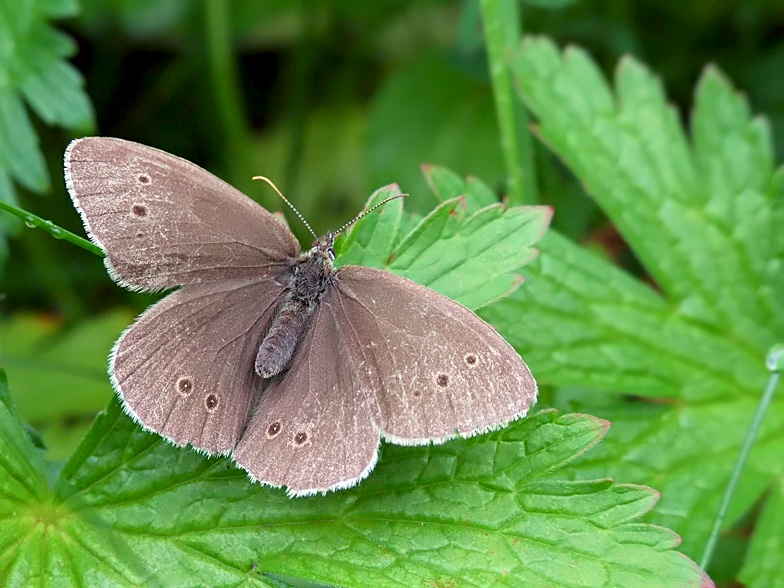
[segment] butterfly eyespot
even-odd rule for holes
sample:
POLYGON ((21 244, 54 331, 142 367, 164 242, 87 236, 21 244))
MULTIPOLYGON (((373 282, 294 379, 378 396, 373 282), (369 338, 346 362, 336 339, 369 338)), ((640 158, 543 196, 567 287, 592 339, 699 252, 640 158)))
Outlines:
POLYGON ((208 412, 212 413, 216 410, 219 404, 219 397, 214 394, 208 394, 205 399, 205 406, 208 412))
POLYGON ((421 390, 417 389, 416 388, 413 392, 413 396, 416 397, 421 397, 422 393, 421 390))
POLYGON ((146 206, 139 204, 134 204, 131 209, 133 214, 134 215, 138 217, 145 217, 147 214, 147 210, 146 206))
POLYGON ((475 354, 471 353, 469 353, 465 355, 464 360, 467 365, 472 366, 476 365, 478 362, 478 358, 475 354))
POLYGON ((193 390, 193 383, 190 377, 180 377, 176 383, 176 388, 179 394, 186 397, 190 395, 193 390))
POLYGON ((300 446, 304 445, 308 440, 308 434, 305 432, 299 432, 294 435, 294 441, 295 445, 300 446))
POLYGON ((152 181, 149 175, 142 173, 143 174, 139 174, 137 178, 139 183, 144 184, 148 184, 152 181))
POLYGON ((266 436, 269 440, 277 436, 281 430, 281 425, 280 421, 275 421, 269 425, 266 436))
POLYGON ((448 386, 449 380, 449 378, 447 374, 441 373, 437 375, 436 380, 437 385, 441 387, 445 387, 448 386))

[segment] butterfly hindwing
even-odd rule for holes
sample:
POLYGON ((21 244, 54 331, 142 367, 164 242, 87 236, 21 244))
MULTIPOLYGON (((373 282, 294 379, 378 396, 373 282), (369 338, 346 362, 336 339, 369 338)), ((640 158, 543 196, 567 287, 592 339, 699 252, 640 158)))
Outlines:
POLYGON ((116 344, 110 366, 113 382, 124 403, 125 410, 146 428, 157 432, 178 445, 189 444, 211 453, 227 453, 235 446, 246 423, 252 403, 256 398, 260 380, 253 370, 253 362, 261 337, 278 305, 282 286, 273 279, 235 279, 186 286, 170 294, 147 310, 123 335, 116 344))
POLYGON ((253 417, 234 454, 235 460, 256 480, 275 486, 286 486, 291 495, 303 495, 352 486, 367 475, 375 464, 380 439, 378 430, 374 427, 368 402, 370 395, 356 376, 358 366, 341 339, 340 332, 330 307, 322 303, 310 318, 310 325, 288 370, 270 382, 253 417))
POLYGON ((371 403, 375 422, 385 438, 401 444, 417 444, 445 440, 458 434, 469 435, 495 428, 523 415, 536 398, 537 388, 531 373, 518 354, 491 326, 465 307, 428 288, 386 271, 355 266, 347 266, 338 270, 336 277, 339 296, 330 295, 328 303, 334 306, 343 341, 357 361, 358 378, 363 379, 373 395, 371 403))

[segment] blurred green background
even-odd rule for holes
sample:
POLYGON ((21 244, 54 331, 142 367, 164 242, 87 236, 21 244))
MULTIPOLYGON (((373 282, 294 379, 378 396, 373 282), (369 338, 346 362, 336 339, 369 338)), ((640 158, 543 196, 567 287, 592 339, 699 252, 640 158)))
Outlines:
MULTIPOLYGON (((61 0, 25 3, 0 0, 0 23, 12 30, 22 6, 35 6, 43 26, 34 36, 43 53, 77 68, 62 74, 78 89, 80 72, 89 102, 54 86, 50 98, 64 112, 48 121, 29 114, 45 163, 41 177, 25 180, 25 170, 0 178, 0 193, 25 209, 79 234, 84 234, 62 181, 62 152, 72 138, 89 134, 123 137, 161 148, 202 165, 275 211, 283 207, 275 194, 250 178, 260 173, 273 179, 320 234, 351 219, 374 189, 395 181, 409 194, 408 209, 426 213, 435 203, 418 167, 425 163, 444 165, 463 175, 475 175, 504 194, 505 176, 477 0, 392 1, 320 0, 307 2, 244 0, 61 0)), ((110 393, 103 368, 112 341, 153 296, 129 293, 113 284, 96 256, 3 216, 6 243, 2 246, 2 361, 15 364, 10 387, 27 422, 45 432, 51 457, 64 459, 110 393), (62 397, 71 389, 81 389, 84 398, 62 397), (43 401, 32 392, 43 387, 50 392, 43 401)), ((576 44, 586 48, 610 75, 622 55, 633 54, 659 74, 686 125, 695 81, 707 63, 716 63, 749 97, 753 110, 769 116, 780 151, 784 127, 784 2, 716 1, 595 2, 531 0, 520 3, 523 32, 548 35, 561 45, 576 44)), ((632 255, 568 171, 541 145, 535 147, 540 201, 555 206, 554 226, 576 241, 591 243, 632 271, 640 271, 632 255)), ((291 227, 306 244, 310 241, 303 227, 289 215, 291 227)), ((7 123, 0 154, 15 148, 7 123)), ((0 44, 0 59, 14 59, 13 46, 0 44)), ((0 70, 14 87, 13 67, 0 63, 0 70)))

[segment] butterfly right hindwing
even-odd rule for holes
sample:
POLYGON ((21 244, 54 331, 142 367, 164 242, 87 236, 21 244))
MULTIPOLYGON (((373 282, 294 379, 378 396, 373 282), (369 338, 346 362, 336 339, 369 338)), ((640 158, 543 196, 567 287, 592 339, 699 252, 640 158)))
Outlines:
POLYGON ((213 453, 227 453, 235 446, 245 426, 253 401, 257 399, 260 380, 253 370, 253 361, 261 338, 279 304, 283 287, 272 278, 231 280, 185 286, 150 307, 124 334, 116 344, 110 367, 114 386, 123 400, 125 410, 146 428, 153 430, 179 445, 190 443, 195 447, 213 453))

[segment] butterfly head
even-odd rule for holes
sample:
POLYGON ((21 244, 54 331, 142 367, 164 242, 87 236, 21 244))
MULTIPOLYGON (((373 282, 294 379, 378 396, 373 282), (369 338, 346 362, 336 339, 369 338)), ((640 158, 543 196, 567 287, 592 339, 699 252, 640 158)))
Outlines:
POLYGON ((334 247, 334 243, 338 233, 334 232, 329 232, 312 243, 312 247, 310 251, 310 255, 317 255, 328 261, 330 265, 336 259, 336 253, 334 247))

